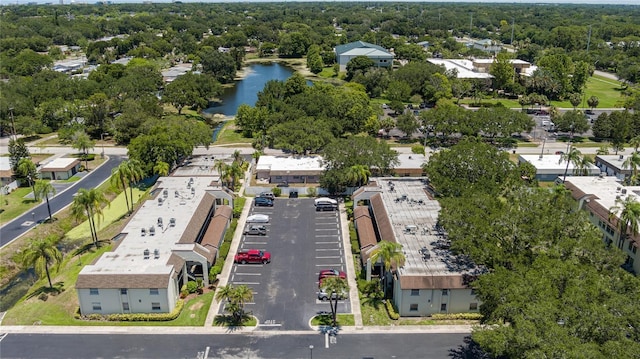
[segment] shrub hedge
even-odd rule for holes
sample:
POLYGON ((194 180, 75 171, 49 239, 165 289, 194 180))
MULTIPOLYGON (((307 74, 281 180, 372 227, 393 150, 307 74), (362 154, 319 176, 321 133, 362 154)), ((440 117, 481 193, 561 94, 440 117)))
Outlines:
POLYGON ((430 317, 434 320, 478 320, 482 319, 482 314, 478 313, 450 313, 446 314, 434 314, 430 317))
POLYGON ((168 313, 142 313, 120 314, 111 314, 103 317, 108 321, 170 321, 176 319, 180 314, 183 309, 184 305, 184 300, 178 300, 175 308, 172 312, 168 313))
POLYGON ((390 319, 394 320, 398 320, 400 317, 395 308, 394 305, 390 299, 387 299, 385 302, 387 311, 390 318, 390 319))

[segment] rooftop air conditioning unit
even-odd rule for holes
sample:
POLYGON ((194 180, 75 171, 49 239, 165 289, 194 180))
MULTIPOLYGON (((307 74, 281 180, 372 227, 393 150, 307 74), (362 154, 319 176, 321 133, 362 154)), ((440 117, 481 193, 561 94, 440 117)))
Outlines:
POLYGON ((151 236, 155 235, 155 226, 154 228, 153 226, 149 228, 149 235, 151 236))
POLYGON ((162 197, 158 197, 158 204, 160 207, 163 203, 164 199, 162 197))
POLYGON ((191 190, 191 194, 194 195, 195 193, 195 188, 192 187, 191 190))
POLYGON ((621 187, 619 185, 616 189, 616 192, 620 192, 621 191, 621 187))
POLYGON ((146 236, 146 230, 145 228, 141 228, 141 236, 146 236))
POLYGON ((163 190, 163 195, 165 198, 168 197, 168 190, 166 189, 163 190))
POLYGON ((601 178, 601 179, 605 177, 606 175, 606 173, 604 172, 600 172, 599 174, 599 178, 601 178))
POLYGON ((179 191, 175 190, 177 191, 174 191, 174 197, 177 198, 180 196, 179 191))
POLYGON ((164 226, 163 225, 163 221, 162 217, 158 217, 157 221, 157 225, 160 227, 164 226))
POLYGON ((154 259, 158 259, 160 256, 160 254, 159 249, 154 249, 154 259))
POLYGON ((149 259, 150 257, 150 253, 149 249, 145 249, 143 253, 144 257, 144 259, 149 259))
POLYGON ((622 194, 625 195, 627 194, 627 189, 625 188, 621 190, 622 194))
POLYGON ((174 218, 170 218, 169 226, 171 227, 175 227, 176 223, 176 219, 174 218))
POLYGON ((619 159, 621 162, 624 158, 624 155, 619 155, 619 159))

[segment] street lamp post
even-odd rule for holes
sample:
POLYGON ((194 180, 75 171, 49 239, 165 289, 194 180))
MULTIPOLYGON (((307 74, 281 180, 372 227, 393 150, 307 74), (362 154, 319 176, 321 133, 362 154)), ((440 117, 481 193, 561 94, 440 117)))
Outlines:
POLYGON ((314 347, 313 345, 309 345, 310 353, 310 359, 313 359, 313 351, 314 347))
POLYGON ((102 145, 101 157, 103 160, 104 156, 104 135, 110 135, 106 132, 102 132, 104 133, 101 133, 101 147, 102 145))
POLYGON ((543 157, 545 144, 546 142, 546 137, 547 139, 546 134, 543 139, 543 143, 541 152, 539 158, 540 159, 544 158, 543 157))

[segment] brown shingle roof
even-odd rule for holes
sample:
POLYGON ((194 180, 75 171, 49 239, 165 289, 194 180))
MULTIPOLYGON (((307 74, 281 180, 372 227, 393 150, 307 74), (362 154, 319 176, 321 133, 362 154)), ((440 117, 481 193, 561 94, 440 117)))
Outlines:
POLYGON ((217 208, 215 213, 201 241, 201 245, 211 251, 215 251, 223 241, 225 232, 233 214, 230 206, 224 205, 217 208))
POLYGON ((142 288, 167 288, 170 278, 169 274, 119 274, 80 274, 77 279, 75 289, 98 288, 112 289, 117 288, 137 289, 142 288))
POLYGON ((168 262, 167 260, 167 265, 172 266, 173 266, 175 272, 177 273, 181 271, 184 263, 185 262, 183 258, 177 255, 172 253, 170 256, 168 262))
POLYGON ((377 193, 370 198, 371 206, 381 240, 385 240, 397 243, 391 222, 391 221, 385 208, 381 194, 377 193))
POLYGON ((207 248, 197 244, 195 244, 193 248, 193 252, 197 253, 205 257, 210 264, 214 263, 216 257, 217 251, 216 249, 211 247, 207 248))
POLYGON ((401 289, 459 289, 468 288, 468 284, 471 278, 466 278, 462 275, 440 276, 430 276, 428 275, 414 276, 400 275, 400 285, 401 289))
POLYGON ((178 243, 192 243, 196 241, 199 234, 205 223, 208 218, 210 211, 214 204, 215 200, 215 196, 207 192, 203 197, 197 208, 194 213, 189 223, 185 229, 178 243))
POLYGON ((368 250, 377 244, 377 240, 372 221, 369 215, 368 207, 364 206, 357 206, 354 212, 355 221, 361 252, 361 261, 364 266, 369 258, 368 250))

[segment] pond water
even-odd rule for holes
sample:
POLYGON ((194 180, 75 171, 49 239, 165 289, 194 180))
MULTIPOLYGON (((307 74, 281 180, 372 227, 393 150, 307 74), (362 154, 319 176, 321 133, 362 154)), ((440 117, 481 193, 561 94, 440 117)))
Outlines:
POLYGON ((205 113, 214 114, 221 114, 229 116, 235 115, 239 106, 244 103, 254 107, 257 100, 257 93, 263 90, 264 86, 268 81, 273 80, 286 81, 294 72, 294 70, 278 63, 275 62, 271 63, 266 63, 252 64, 248 66, 249 72, 245 78, 235 82, 235 85, 224 89, 220 97, 222 101, 212 104, 212 106, 204 110, 205 113))

